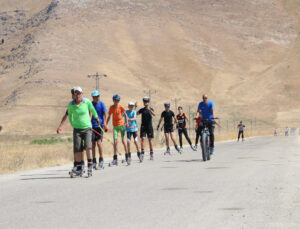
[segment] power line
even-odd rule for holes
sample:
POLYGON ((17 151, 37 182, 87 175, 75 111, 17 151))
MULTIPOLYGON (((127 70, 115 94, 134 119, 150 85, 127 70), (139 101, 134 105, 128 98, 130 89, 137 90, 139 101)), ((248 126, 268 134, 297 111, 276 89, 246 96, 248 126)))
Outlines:
POLYGON ((96 74, 92 75, 87 75, 88 78, 95 78, 96 80, 96 90, 99 90, 100 86, 99 88, 99 81, 101 77, 107 77, 107 75, 105 74, 99 74, 97 71, 96 74))
POLYGON ((155 90, 148 89, 150 90, 144 90, 144 93, 146 93, 150 99, 150 103, 151 102, 151 98, 154 93, 155 95, 157 91, 155 90))

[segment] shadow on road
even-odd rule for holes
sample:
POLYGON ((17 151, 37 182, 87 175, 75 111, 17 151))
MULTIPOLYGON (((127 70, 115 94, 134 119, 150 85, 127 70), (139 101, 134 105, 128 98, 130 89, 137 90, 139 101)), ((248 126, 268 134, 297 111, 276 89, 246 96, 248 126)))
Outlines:
POLYGON ((24 178, 19 180, 26 180, 24 181, 29 180, 41 180, 54 179, 52 180, 59 179, 70 179, 69 175, 68 177, 42 177, 28 178, 24 178))

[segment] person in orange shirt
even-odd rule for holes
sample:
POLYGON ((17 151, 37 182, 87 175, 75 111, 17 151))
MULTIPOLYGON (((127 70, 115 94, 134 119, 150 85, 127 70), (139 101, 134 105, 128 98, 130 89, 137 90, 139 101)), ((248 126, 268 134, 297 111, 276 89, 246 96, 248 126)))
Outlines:
POLYGON ((118 133, 122 134, 121 135, 123 146, 124 146, 126 161, 128 160, 128 152, 125 139, 125 124, 123 116, 124 117, 125 117, 127 128, 128 126, 128 117, 127 117, 125 108, 119 104, 120 100, 120 96, 116 94, 116 95, 113 96, 113 99, 114 105, 111 106, 108 113, 107 121, 106 123, 108 124, 110 120, 111 115, 113 116, 112 118, 113 128, 114 148, 114 154, 113 158, 112 165, 118 165, 118 160, 117 156, 118 148, 118 133))

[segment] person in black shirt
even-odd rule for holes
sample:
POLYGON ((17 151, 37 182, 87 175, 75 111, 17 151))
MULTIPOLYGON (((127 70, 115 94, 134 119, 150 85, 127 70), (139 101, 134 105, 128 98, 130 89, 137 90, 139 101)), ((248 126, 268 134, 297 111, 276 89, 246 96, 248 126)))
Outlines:
POLYGON ((165 108, 165 111, 162 112, 161 117, 158 124, 157 129, 158 131, 159 129, 159 127, 163 119, 164 119, 164 132, 166 143, 167 149, 166 153, 170 153, 169 140, 169 136, 171 136, 171 140, 173 141, 175 148, 180 154, 181 152, 181 151, 178 147, 174 137, 174 125, 175 124, 176 126, 177 121, 175 117, 175 116, 174 112, 170 110, 170 103, 166 103, 164 104, 165 108), (173 118, 174 120, 174 124, 173 123, 173 118))
POLYGON ((142 163, 144 157, 145 139, 147 135, 147 137, 149 142, 150 154, 150 160, 153 160, 153 147, 152 140, 154 137, 154 133, 152 123, 152 116, 155 116, 154 110, 150 107, 150 98, 146 97, 143 98, 144 107, 137 112, 137 115, 141 115, 141 126, 140 130, 141 146, 141 155, 138 151, 138 157, 142 163))
POLYGON ((194 150, 195 150, 190 139, 188 135, 186 124, 186 120, 187 121, 189 120, 186 114, 184 112, 183 114, 183 109, 180 105, 178 108, 178 115, 176 117, 178 125, 177 123, 177 125, 179 138, 180 148, 182 151, 182 144, 183 146, 182 139, 182 135, 183 133, 185 137, 189 144, 193 151, 194 150))

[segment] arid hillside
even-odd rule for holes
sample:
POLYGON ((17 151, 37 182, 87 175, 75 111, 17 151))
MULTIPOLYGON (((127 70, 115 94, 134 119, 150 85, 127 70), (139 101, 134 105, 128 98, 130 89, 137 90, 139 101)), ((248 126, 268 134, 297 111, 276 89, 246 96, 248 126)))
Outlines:
POLYGON ((162 102, 176 98, 180 98, 179 104, 196 106, 204 92, 208 93, 210 98, 215 101, 217 116, 224 118, 254 118, 278 125, 300 123, 300 39, 299 34, 300 0, 253 0, 249 1, 233 0, 63 0, 56 1, 45 0, 1 0, 0 17, 0 124, 3 128, 2 134, 41 134, 54 133, 70 99, 70 88, 79 84, 83 89, 86 97, 90 97, 90 93, 95 87, 95 80, 87 77, 87 74, 104 73, 109 76, 100 80, 102 98, 108 106, 111 102, 111 96, 118 92, 122 98, 122 104, 126 105, 129 100, 140 101, 145 94, 145 90, 156 90, 153 99, 153 106, 160 110, 162 102))

